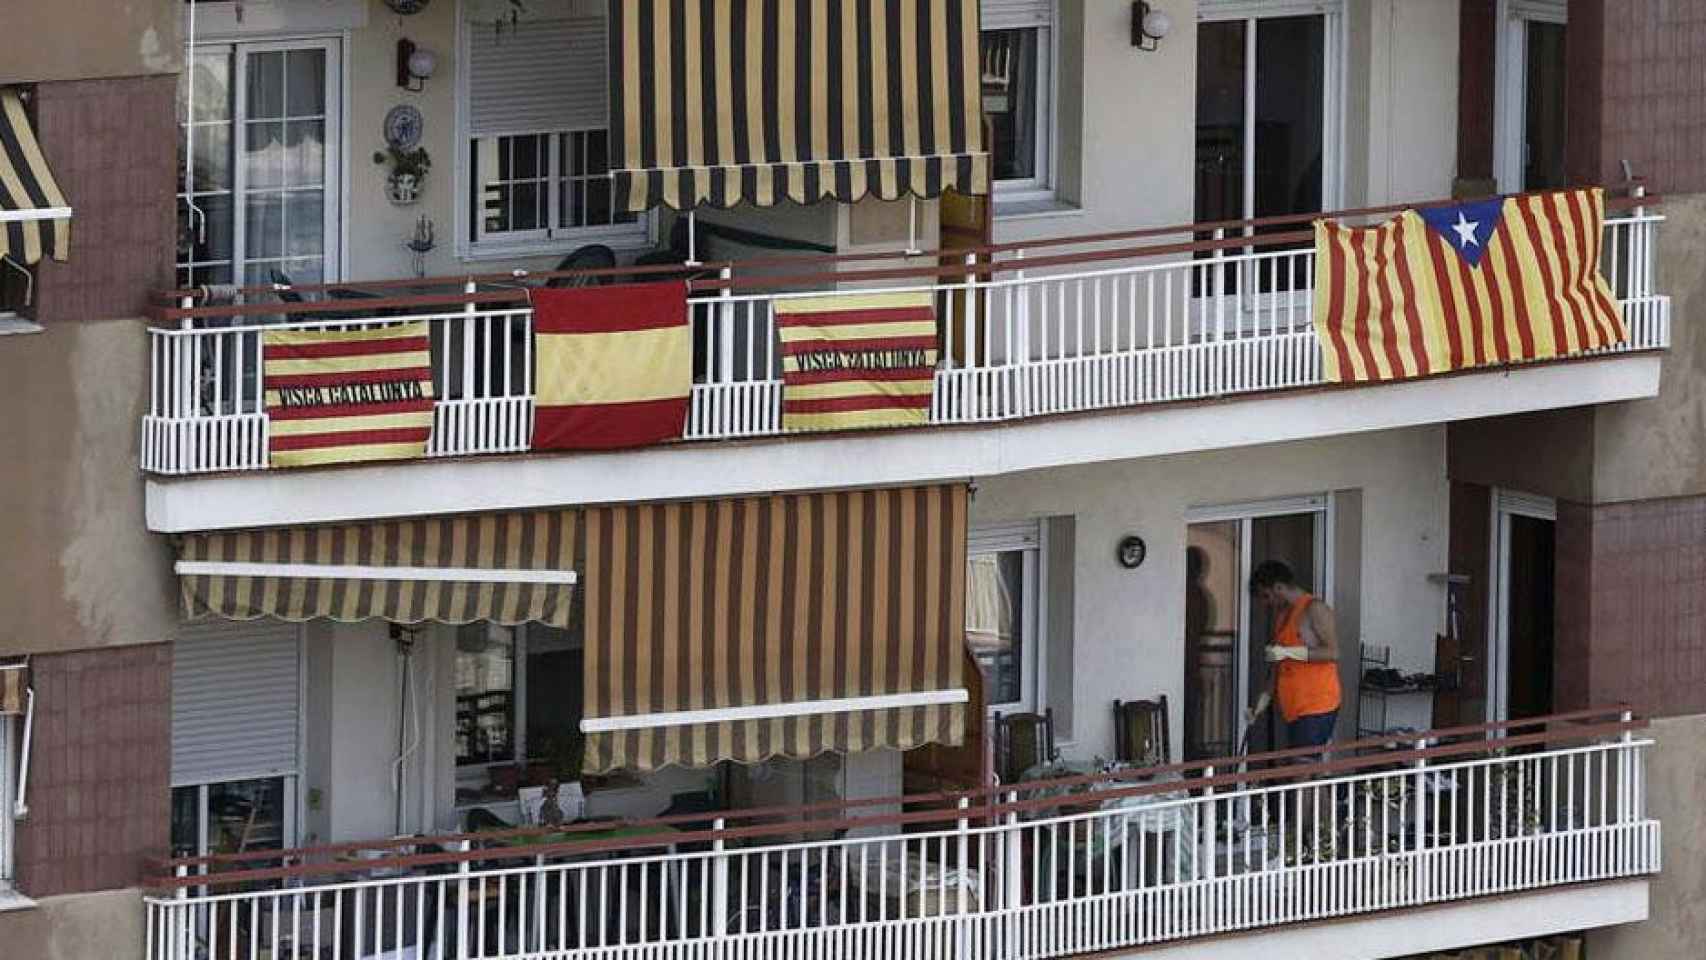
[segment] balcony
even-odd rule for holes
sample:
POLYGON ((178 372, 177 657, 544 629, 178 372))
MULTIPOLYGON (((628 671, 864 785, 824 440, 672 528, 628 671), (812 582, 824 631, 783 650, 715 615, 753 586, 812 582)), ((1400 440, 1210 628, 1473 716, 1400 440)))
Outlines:
POLYGON ((1216 956, 1298 955, 1302 943, 1280 939, 1331 924, 1337 956, 1352 956, 1350 942, 1379 942, 1363 956, 1447 949, 1645 919, 1647 878, 1659 871, 1660 825, 1646 813, 1644 723, 1619 710, 1592 710, 1531 720, 1342 744, 1327 763, 1289 752, 1021 783, 963 793, 717 813, 186 858, 166 864, 147 900, 147 960, 312 958, 731 957, 829 956, 1043 958, 1183 944, 1214 936, 1216 956))
MULTIPOLYGON (((961 255, 858 254, 708 264, 687 283, 695 371, 684 441, 659 449, 704 449, 709 441, 786 437, 781 414, 783 388, 774 307, 779 298, 803 293, 931 292, 940 347, 926 431, 889 431, 865 437, 929 436, 942 428, 1010 426, 1064 414, 1195 408, 1196 420, 1162 430, 1101 431, 1099 436, 1203 436, 1207 428, 1276 418, 1235 417, 1202 409, 1199 401, 1303 396, 1327 387, 1389 397, 1390 410, 1340 424, 1346 405, 1328 401, 1286 419, 1333 433, 1650 396, 1657 388, 1657 361, 1619 382, 1581 372, 1580 365, 1667 347, 1670 300, 1654 288, 1657 215, 1644 200, 1609 200, 1601 265, 1631 333, 1628 341, 1586 357, 1477 369, 1379 387, 1327 383, 1314 317, 1315 252, 1302 218, 1175 227, 989 247, 961 255), (1540 379, 1522 385, 1502 382, 1510 375, 1540 379)), ((682 277, 681 266, 530 275, 521 272, 450 279, 242 289, 229 304, 210 303, 201 292, 181 291, 149 332, 151 388, 142 430, 141 467, 157 477, 269 471, 266 391, 260 353, 266 330, 371 330, 411 319, 430 322, 435 405, 427 460, 531 452, 535 391, 533 316, 527 287, 540 283, 599 284, 682 277)), ((933 448, 945 476, 996 472, 992 467, 915 437, 933 448)), ((1223 445, 1295 439, 1239 429, 1223 445)), ((667 472, 718 476, 726 471, 699 461, 667 472)), ((1066 426, 1038 423, 1026 442, 1045 436, 1066 437, 1066 426)), ((1122 448, 1102 458, 1133 457, 1181 450, 1122 448)), ((153 529, 192 529, 198 524, 153 516, 153 529)), ((1401 207, 1342 214, 1347 221, 1372 219, 1401 207)), ((787 478, 768 477, 754 489, 787 489, 787 478)), ((896 475, 867 482, 916 482, 933 478, 896 475)), ((867 447, 843 460, 875 462, 867 447)), ((551 462, 605 463, 594 458, 556 457, 551 462)), ((550 486, 586 486, 552 476, 550 486)), ((707 492, 658 490, 654 497, 707 492)), ((282 522, 255 516, 237 522, 282 522)))

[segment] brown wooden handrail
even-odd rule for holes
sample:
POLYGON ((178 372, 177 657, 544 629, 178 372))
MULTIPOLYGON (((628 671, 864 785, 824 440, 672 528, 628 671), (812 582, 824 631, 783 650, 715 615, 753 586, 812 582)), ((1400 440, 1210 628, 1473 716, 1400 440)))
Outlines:
MULTIPOLYGON (((1233 232, 1312 222, 1323 217, 1345 219, 1445 206, 1462 201, 1452 199, 1432 200, 1311 213, 1169 225, 1095 234, 1062 236, 954 249, 911 252, 902 250, 707 261, 696 265, 670 264, 569 270, 491 272, 438 277, 289 285, 287 289, 299 293, 327 293, 334 290, 373 291, 426 286, 458 287, 468 284, 507 284, 554 279, 637 278, 737 268, 748 269, 967 257, 980 261, 973 272, 984 275, 1021 269, 1243 247, 1261 247, 1310 239, 1309 231, 1241 234, 1233 232), (1099 251, 1026 260, 996 260, 997 255, 1020 251, 1211 233, 1217 229, 1229 232, 1224 241, 1205 240, 1132 248, 1122 256, 1119 251, 1099 251)), ((200 288, 163 292, 153 312, 162 319, 262 314, 337 313, 368 308, 382 309, 400 306, 491 302, 503 291, 454 292, 426 297, 381 297, 288 304, 262 303, 199 308, 175 306, 180 300, 201 296, 200 288)), ((765 278, 702 279, 691 282, 695 293, 728 288, 757 289, 810 283, 847 282, 881 279, 963 277, 970 267, 962 263, 850 273, 834 271, 765 278)), ((1662 204, 1661 195, 1606 197, 1607 211, 1662 204)), ((264 284, 234 288, 243 296, 276 294, 278 285, 264 284)), ((525 300, 525 289, 518 287, 506 300, 525 300)))
MULTIPOLYGON (((1168 773, 1203 773, 1212 768, 1215 775, 1189 778, 1189 788, 1256 786, 1276 780, 1345 773, 1426 759, 1441 759, 1495 753, 1512 748, 1581 740, 1647 728, 1645 718, 1621 719, 1629 710, 1623 706, 1582 710, 1536 718, 1371 738, 1332 745, 1332 752, 1396 747, 1383 752, 1307 764, 1274 765, 1278 761, 1319 754, 1320 750, 1305 748, 1132 770, 937 793, 812 805, 703 813, 552 828, 538 827, 474 834, 453 834, 156 861, 157 876, 148 882, 157 887, 215 886, 299 877, 335 875, 370 869, 421 867, 535 856, 579 855, 620 850, 652 850, 676 844, 773 837, 800 833, 977 820, 1080 804, 1083 796, 1063 795, 1014 800, 1001 797, 1115 781, 1128 781, 1168 773), (962 809, 940 809, 875 816, 793 820, 762 825, 669 833, 655 837, 629 837, 557 842, 509 848, 398 855, 353 861, 309 863, 202 874, 172 875, 178 870, 225 863, 251 863, 261 860, 305 860, 362 850, 388 850, 539 834, 594 833, 623 828, 664 827, 715 820, 744 820, 878 806, 905 806, 923 802, 958 802, 963 799, 995 801, 962 809), (1492 733, 1511 735, 1419 748, 1413 744, 1492 733), (1577 723, 1564 729, 1512 734, 1515 730, 1577 723)), ((1177 791, 1180 783, 1171 781, 1099 790, 1101 800, 1177 791)))

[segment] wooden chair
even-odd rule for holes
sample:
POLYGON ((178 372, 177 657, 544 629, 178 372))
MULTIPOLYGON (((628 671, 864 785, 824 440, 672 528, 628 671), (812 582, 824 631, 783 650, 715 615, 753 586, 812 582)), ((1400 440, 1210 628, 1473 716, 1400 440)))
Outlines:
POLYGON ((1004 714, 998 712, 993 716, 995 767, 1002 783, 1014 783, 1019 781, 1024 771, 1040 765, 1053 762, 1057 756, 1052 708, 1048 708, 1041 714, 1032 712, 1004 714))
POLYGON ((1121 763, 1140 768, 1168 765, 1171 761, 1168 701, 1164 694, 1153 700, 1114 701, 1115 739, 1115 759, 1121 763))

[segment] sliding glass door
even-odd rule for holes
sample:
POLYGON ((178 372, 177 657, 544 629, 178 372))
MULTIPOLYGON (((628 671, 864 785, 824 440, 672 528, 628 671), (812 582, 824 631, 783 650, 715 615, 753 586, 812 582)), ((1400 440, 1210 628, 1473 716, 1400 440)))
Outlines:
POLYGON ((330 39, 279 42, 199 45, 179 89, 180 151, 193 159, 180 169, 178 279, 180 286, 229 283, 312 282, 334 279, 339 275, 341 119, 340 41, 330 39))

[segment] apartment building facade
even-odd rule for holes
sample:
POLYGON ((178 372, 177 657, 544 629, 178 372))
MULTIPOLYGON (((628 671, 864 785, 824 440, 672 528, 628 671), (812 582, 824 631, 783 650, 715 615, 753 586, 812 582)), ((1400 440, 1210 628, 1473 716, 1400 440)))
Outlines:
POLYGON ((1700 85, 1687 75, 1706 5, 1425 0, 925 3, 254 0, 32 11, 1 80, 28 95, 30 128, 71 212, 67 260, 41 260, 0 362, 18 410, 7 515, 11 658, 28 689, 5 724, 9 813, 0 936, 43 956, 250 956, 795 955, 800 951, 1052 956, 1128 950, 1384 957, 1582 934, 1595 955, 1685 956, 1697 873, 1693 566, 1702 472, 1691 412, 1700 85), (1604 185, 1600 265, 1629 337, 1607 351, 1379 384, 1329 384, 1314 317, 1314 215, 1372 224, 1417 202, 1604 185), (655 349, 692 368, 673 442, 610 450, 548 450, 540 425, 594 395, 549 393, 552 297, 600 297, 635 315, 670 283, 682 343, 598 355, 622 372, 655 349), (817 432, 790 418, 783 316, 829 303, 930 310, 934 361, 915 427, 817 432), (1341 638, 1339 741, 1372 741, 1301 784, 1241 755, 1285 749, 1277 722, 1242 723, 1263 685, 1273 617, 1244 588, 1254 566, 1277 558, 1336 610, 1341 638), (424 402, 348 445, 418 444, 408 457, 319 456, 279 410, 277 361, 404 331, 424 402), (1013 770, 1013 717, 1042 718, 1041 771, 1013 770), (1135 749, 1116 702, 1158 702, 1160 722, 1135 749), (567 781, 584 823, 564 831, 536 811, 567 781), (1371 670, 1427 683, 1368 684, 1371 670))

